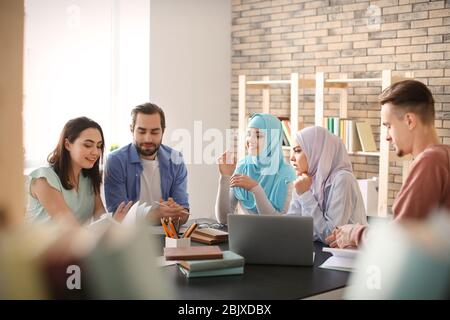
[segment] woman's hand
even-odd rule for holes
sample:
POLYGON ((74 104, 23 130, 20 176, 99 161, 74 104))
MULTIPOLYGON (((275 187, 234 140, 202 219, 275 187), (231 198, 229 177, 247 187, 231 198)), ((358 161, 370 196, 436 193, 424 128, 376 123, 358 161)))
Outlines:
POLYGON ((239 174, 235 174, 231 177, 230 182, 230 187, 239 187, 245 189, 249 191, 253 188, 258 185, 258 183, 247 175, 239 174))
POLYGON ((127 203, 123 202, 122 201, 119 205, 114 214, 114 219, 118 222, 122 222, 129 210, 133 204, 132 200, 127 203))
POLYGON ((341 248, 358 247, 364 232, 366 228, 366 226, 358 224, 348 224, 335 228, 329 236, 325 240, 330 247, 335 248, 341 248))
POLYGON ((233 153, 226 151, 225 153, 220 156, 217 160, 220 174, 224 176, 231 176, 234 172, 236 168, 236 159, 233 153))
POLYGON ((312 183, 312 178, 307 175, 308 174, 303 173, 302 175, 297 178, 294 182, 294 186, 296 190, 297 194, 301 195, 302 194, 309 190, 310 190, 312 183))

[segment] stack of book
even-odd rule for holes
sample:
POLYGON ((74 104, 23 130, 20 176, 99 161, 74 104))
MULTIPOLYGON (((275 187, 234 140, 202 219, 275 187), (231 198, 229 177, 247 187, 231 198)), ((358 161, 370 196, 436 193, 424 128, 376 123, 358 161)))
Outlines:
POLYGON ((226 242, 228 241, 228 232, 212 228, 203 228, 201 229, 197 229, 192 233, 191 237, 191 241, 194 241, 210 245, 212 244, 216 244, 226 242))
POLYGON ((182 273, 188 278, 203 277, 214 276, 231 275, 244 274, 244 264, 245 262, 243 257, 231 251, 223 251, 223 258, 221 259, 190 260, 179 261, 179 268, 182 273))

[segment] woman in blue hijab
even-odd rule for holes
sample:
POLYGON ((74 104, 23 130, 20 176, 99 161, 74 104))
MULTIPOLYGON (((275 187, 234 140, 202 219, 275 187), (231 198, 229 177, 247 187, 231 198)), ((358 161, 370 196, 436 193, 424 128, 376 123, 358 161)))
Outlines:
POLYGON ((274 215, 287 213, 293 189, 293 182, 296 178, 294 169, 285 162, 282 150, 282 144, 283 132, 281 122, 274 115, 258 113, 252 116, 248 125, 247 147, 248 155, 239 161, 237 165, 233 155, 227 152, 219 158, 219 170, 220 174, 219 187, 216 203, 216 218, 221 223, 227 223, 227 214, 234 213, 238 206, 240 213, 251 214, 274 215))

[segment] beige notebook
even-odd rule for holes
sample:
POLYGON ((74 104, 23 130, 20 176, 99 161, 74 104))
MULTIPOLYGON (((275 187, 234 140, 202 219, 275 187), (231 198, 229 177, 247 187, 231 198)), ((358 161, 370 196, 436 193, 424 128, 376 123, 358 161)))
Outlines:
POLYGON ((164 255, 167 260, 191 260, 212 259, 219 259, 223 257, 223 254, 221 250, 218 246, 193 246, 191 247, 168 248, 168 247, 164 248, 164 255))
POLYGON ((376 144, 375 142, 373 133, 371 127, 369 123, 364 121, 365 122, 357 122, 356 125, 360 142, 362 147, 363 152, 376 152, 377 150, 376 144))

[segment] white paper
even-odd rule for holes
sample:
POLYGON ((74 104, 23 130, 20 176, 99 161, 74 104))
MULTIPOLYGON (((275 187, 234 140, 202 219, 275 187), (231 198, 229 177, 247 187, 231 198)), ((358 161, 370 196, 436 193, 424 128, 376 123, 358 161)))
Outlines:
POLYGON ((151 209, 145 202, 141 204, 138 200, 129 210, 122 222, 123 225, 135 225, 141 220, 145 219, 145 218, 150 210, 151 209))
POLYGON ((333 256, 340 257, 355 259, 356 258, 358 254, 358 250, 356 249, 344 249, 334 248, 324 247, 323 250, 323 252, 328 252, 332 254, 333 256))
POLYGON ((157 266, 162 267, 164 267, 177 264, 180 261, 174 260, 167 260, 166 261, 165 256, 159 256, 156 258, 156 262, 157 266))
POLYGON ((352 271, 354 267, 355 259, 333 256, 329 258, 319 267, 322 268, 335 270, 344 271, 352 271))

